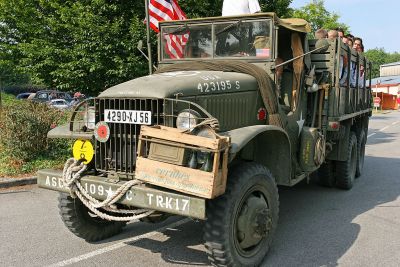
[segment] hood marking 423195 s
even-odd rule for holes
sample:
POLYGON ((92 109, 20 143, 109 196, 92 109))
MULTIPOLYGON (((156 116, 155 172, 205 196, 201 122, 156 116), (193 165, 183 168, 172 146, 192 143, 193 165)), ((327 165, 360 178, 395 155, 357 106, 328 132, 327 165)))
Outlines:
POLYGON ((230 80, 216 80, 218 81, 200 82, 198 83, 197 88, 198 89, 200 93, 209 93, 223 91, 235 90, 239 90, 241 88, 240 83, 240 81, 235 81, 231 82, 230 80))

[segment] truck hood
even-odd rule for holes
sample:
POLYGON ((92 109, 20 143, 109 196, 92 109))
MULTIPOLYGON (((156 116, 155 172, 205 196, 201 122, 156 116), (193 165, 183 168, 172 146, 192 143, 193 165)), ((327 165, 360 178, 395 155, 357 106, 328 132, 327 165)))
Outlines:
POLYGON ((217 94, 242 91, 257 90, 257 84, 256 79, 252 76, 247 74, 231 72, 213 71, 177 71, 151 75, 138 78, 112 87, 102 92, 98 97, 107 98, 172 98, 178 94, 182 97, 191 96, 213 94, 217 94))

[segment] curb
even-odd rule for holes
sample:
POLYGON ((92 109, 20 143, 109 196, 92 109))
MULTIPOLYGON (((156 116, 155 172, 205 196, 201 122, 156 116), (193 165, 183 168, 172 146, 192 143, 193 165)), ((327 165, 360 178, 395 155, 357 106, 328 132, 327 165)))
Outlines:
POLYGON ((0 178, 0 187, 1 189, 8 188, 16 186, 20 186, 33 184, 37 184, 37 178, 35 177, 32 177, 28 178, 22 178, 18 179, 12 178, 0 178))

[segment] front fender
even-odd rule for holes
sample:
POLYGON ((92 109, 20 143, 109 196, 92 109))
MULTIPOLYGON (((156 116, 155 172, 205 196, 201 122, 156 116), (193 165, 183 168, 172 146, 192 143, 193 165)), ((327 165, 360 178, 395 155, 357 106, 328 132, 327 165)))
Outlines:
POLYGON ((255 125, 232 130, 220 134, 231 138, 230 159, 232 160, 239 155, 242 150, 246 150, 246 157, 245 159, 254 161, 264 165, 272 172, 278 184, 286 185, 290 185, 292 163, 291 154, 291 146, 289 137, 285 130, 279 127, 271 125, 255 125))
POLYGON ((55 138, 66 139, 74 139, 89 140, 93 139, 93 132, 75 132, 70 130, 70 125, 68 122, 67 124, 61 125, 56 127, 48 132, 47 137, 51 139, 57 139, 55 138))

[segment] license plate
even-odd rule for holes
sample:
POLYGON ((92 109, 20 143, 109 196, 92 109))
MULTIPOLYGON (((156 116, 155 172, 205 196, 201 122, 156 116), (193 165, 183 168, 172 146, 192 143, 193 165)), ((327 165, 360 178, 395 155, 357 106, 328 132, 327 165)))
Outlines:
POLYGON ((104 113, 105 121, 105 122, 116 123, 136 124, 147 125, 151 125, 151 111, 147 111, 127 110, 123 110, 105 109, 105 115, 104 113))

